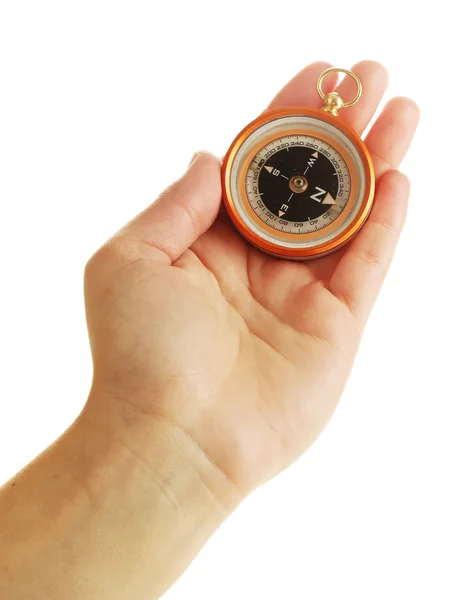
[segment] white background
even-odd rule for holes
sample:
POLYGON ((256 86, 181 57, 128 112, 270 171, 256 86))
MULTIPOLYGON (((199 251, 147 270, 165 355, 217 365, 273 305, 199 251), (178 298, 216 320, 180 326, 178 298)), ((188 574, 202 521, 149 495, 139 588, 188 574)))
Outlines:
POLYGON ((91 371, 82 301, 82 271, 86 259, 108 236, 151 201, 184 170, 193 152, 203 147, 221 155, 238 131, 262 109, 282 84, 310 61, 325 59, 344 68, 365 57, 382 61, 392 74, 388 95, 408 95, 417 100, 423 113, 418 136, 402 169, 412 178, 412 199, 408 222, 391 271, 365 335, 347 390, 331 423, 310 452, 292 468, 252 496, 219 531, 166 598, 242 599, 474 599, 474 470, 472 224, 474 213, 472 127, 472 37, 465 3, 457 2, 224 2, 28 2, 0 1, 0 238, 1 276, 0 481, 6 480, 63 431, 80 410, 88 393, 91 371))

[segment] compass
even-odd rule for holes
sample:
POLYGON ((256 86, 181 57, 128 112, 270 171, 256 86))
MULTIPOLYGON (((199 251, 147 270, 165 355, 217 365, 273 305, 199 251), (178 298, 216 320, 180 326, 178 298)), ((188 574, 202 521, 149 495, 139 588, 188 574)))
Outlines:
POLYGON ((339 109, 356 104, 362 93, 362 86, 358 77, 349 70, 331 68, 322 73, 317 83, 318 92, 325 102, 322 110, 299 107, 268 111, 245 127, 232 144, 225 157, 222 171, 224 204, 236 229, 250 242, 267 253, 287 259, 310 259, 335 251, 350 240, 362 227, 371 209, 374 192, 374 172, 371 157, 365 145, 356 132, 342 122, 338 115, 339 109), (325 95, 322 90, 322 81, 330 72, 341 71, 354 78, 358 86, 357 97, 346 103, 335 91, 325 95))

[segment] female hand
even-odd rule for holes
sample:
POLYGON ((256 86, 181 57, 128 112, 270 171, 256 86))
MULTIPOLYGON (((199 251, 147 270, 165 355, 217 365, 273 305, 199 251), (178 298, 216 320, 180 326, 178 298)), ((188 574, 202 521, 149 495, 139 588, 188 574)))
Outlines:
MULTIPOLYGON (((158 200, 124 228, 94 255, 86 268, 86 304, 94 366, 93 390, 85 413, 90 421, 140 454, 146 454, 143 430, 148 441, 165 425, 185 436, 242 496, 289 465, 315 440, 332 414, 347 380, 366 320, 387 272, 405 217, 410 183, 397 169, 408 148, 418 121, 418 109, 412 101, 399 97, 389 102, 364 139, 375 163, 377 181, 375 205, 368 221, 350 245, 327 257, 300 263, 269 257, 250 245, 236 232, 221 207, 220 161, 207 153, 196 154, 185 175, 162 194, 158 200)), ((386 90, 387 72, 377 63, 366 61, 352 67, 362 80, 365 94, 356 106, 343 110, 340 117, 362 135, 386 90)), ((297 105, 319 108, 322 103, 316 92, 316 80, 328 64, 316 62, 299 73, 275 98, 269 108, 297 105)), ((337 88, 343 97, 351 97, 353 84, 348 77, 337 88)))
MULTIPOLYGON (((315 440, 334 410, 348 376, 365 323, 387 270, 405 217, 409 185, 406 178, 396 170, 409 145, 418 120, 418 109, 409 99, 390 101, 365 138, 374 160, 378 180, 374 208, 366 224, 351 244, 333 255, 300 264, 266 256, 242 239, 221 209, 220 161, 204 152, 195 157, 184 176, 94 255, 86 268, 86 305, 94 367, 92 391, 84 410, 67 432, 52 446, 0 490, 0 596, 13 600, 39 598, 150 600, 164 593, 186 568, 209 537, 237 504, 255 487, 285 468, 315 440)), ((356 106, 344 111, 341 117, 360 133, 366 128, 384 92, 387 74, 377 63, 363 62, 353 68, 364 84, 364 96, 356 106)), ((290 105, 320 106, 315 90, 318 74, 328 66, 317 62, 299 73, 272 102, 272 108, 290 105)), ((340 91, 343 97, 351 95, 350 82, 343 80, 340 91)))

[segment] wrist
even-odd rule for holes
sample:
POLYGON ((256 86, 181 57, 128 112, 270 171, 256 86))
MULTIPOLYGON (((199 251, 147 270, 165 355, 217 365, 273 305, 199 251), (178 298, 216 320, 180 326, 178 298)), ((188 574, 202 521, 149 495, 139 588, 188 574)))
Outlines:
POLYGON ((203 452, 184 431, 165 420, 153 417, 136 419, 117 411, 112 399, 92 392, 88 402, 76 423, 77 434, 85 447, 81 452, 88 465, 86 472, 88 494, 100 513, 118 515, 110 527, 116 545, 122 548, 119 557, 108 556, 114 567, 104 566, 105 570, 125 568, 126 580, 122 582, 123 589, 133 590, 132 597, 140 598, 136 586, 148 583, 155 597, 167 590, 189 565, 213 533, 241 501, 243 496, 236 487, 203 452))
MULTIPOLYGON (((95 443, 100 447, 100 460, 95 447, 91 460, 96 464, 92 471, 96 469, 110 471, 110 466, 124 462, 131 471, 140 472, 142 477, 154 483, 165 498, 173 497, 174 506, 183 506, 191 502, 200 505, 202 510, 206 510, 210 521, 222 521, 243 499, 244 494, 201 448, 184 429, 165 418, 154 415, 138 415, 118 410, 117 402, 108 395, 92 391, 86 406, 77 421, 76 426, 81 430, 83 439, 96 439, 95 443)), ((119 479, 119 489, 123 492, 124 479, 119 479)))

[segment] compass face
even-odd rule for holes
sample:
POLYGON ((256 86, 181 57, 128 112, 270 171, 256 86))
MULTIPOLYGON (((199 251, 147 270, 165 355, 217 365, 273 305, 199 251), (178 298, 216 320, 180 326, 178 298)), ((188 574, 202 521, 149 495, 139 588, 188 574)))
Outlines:
POLYGON ((335 250, 348 240, 362 225, 371 207, 373 192, 373 172, 368 152, 356 134, 339 123, 337 119, 319 111, 302 110, 301 114, 294 114, 289 109, 264 115, 248 126, 235 141, 227 154, 224 167, 224 199, 229 213, 238 230, 254 244, 270 253, 291 258, 309 258, 335 250))
POLYGON ((251 162, 246 175, 246 193, 252 208, 257 216, 265 223, 281 232, 300 235, 320 230, 334 222, 347 204, 351 189, 351 178, 348 166, 343 157, 330 143, 310 135, 289 134, 272 141, 259 150, 251 162), (269 210, 272 216, 266 215, 269 210))

